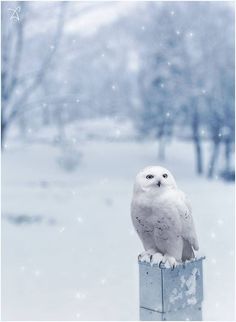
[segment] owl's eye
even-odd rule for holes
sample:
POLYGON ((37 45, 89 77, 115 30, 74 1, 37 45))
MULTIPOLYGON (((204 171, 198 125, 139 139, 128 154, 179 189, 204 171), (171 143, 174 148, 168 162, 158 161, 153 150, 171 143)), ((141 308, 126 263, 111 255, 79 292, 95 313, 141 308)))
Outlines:
POLYGON ((146 179, 150 179, 154 178, 154 176, 150 174, 146 176, 146 179))
POLYGON ((164 175, 163 173, 163 177, 166 178, 169 176, 165 173, 164 175))

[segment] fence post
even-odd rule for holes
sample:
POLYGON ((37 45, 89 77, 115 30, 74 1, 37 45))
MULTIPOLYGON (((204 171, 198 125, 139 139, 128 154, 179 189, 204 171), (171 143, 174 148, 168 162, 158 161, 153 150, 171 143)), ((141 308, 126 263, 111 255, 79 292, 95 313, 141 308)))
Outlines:
POLYGON ((203 271, 202 264, 205 257, 201 257, 179 265, 175 269, 167 268, 163 265, 160 266, 156 265, 151 266, 150 263, 142 262, 139 261, 139 282, 140 304, 140 320, 142 321, 146 320, 151 321, 176 320, 202 321, 203 282, 203 271))

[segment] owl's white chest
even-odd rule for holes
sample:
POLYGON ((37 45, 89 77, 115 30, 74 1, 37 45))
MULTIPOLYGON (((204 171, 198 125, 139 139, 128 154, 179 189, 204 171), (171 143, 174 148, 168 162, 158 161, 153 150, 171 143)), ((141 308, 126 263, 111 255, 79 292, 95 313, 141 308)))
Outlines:
POLYGON ((148 233, 155 232, 156 237, 160 236, 161 238, 165 238, 167 234, 169 234, 173 227, 178 230, 180 230, 180 227, 178 211, 176 201, 173 194, 168 193, 160 196, 156 197, 145 195, 139 197, 134 199, 132 203, 132 220, 135 227, 138 233, 142 232, 143 233, 147 232, 148 233))

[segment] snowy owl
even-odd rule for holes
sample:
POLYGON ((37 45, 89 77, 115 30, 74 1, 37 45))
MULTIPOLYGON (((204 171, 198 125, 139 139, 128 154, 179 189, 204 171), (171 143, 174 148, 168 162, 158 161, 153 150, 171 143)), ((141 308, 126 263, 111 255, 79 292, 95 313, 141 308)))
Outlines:
POLYGON ((172 174, 165 168, 158 166, 151 166, 143 169, 137 174, 134 186, 133 197, 131 207, 131 215, 133 224, 143 244, 145 251, 139 255, 140 261, 148 261, 152 264, 169 263, 170 267, 174 268, 178 263, 195 257, 193 250, 199 250, 198 242, 195 230, 190 203, 183 192, 179 190, 172 174))

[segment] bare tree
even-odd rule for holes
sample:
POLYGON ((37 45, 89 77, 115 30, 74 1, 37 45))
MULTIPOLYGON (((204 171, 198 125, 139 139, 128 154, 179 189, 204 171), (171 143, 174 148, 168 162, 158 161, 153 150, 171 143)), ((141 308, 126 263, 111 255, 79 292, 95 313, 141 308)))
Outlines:
POLYGON ((3 6, 2 11, 2 75, 2 106, 1 129, 1 146, 3 148, 7 132, 12 123, 23 111, 25 105, 29 99, 35 92, 42 82, 51 64, 53 58, 61 40, 63 31, 65 12, 66 6, 66 2, 60 2, 55 32, 53 38, 53 50, 49 50, 44 57, 40 58, 40 65, 37 71, 32 74, 29 82, 28 80, 29 76, 20 74, 22 61, 26 62, 27 58, 22 56, 25 55, 24 46, 26 45, 25 32, 27 25, 28 14, 29 9, 27 4, 23 2, 19 2, 18 5, 21 9, 20 21, 12 22, 7 14, 7 5, 3 6))

